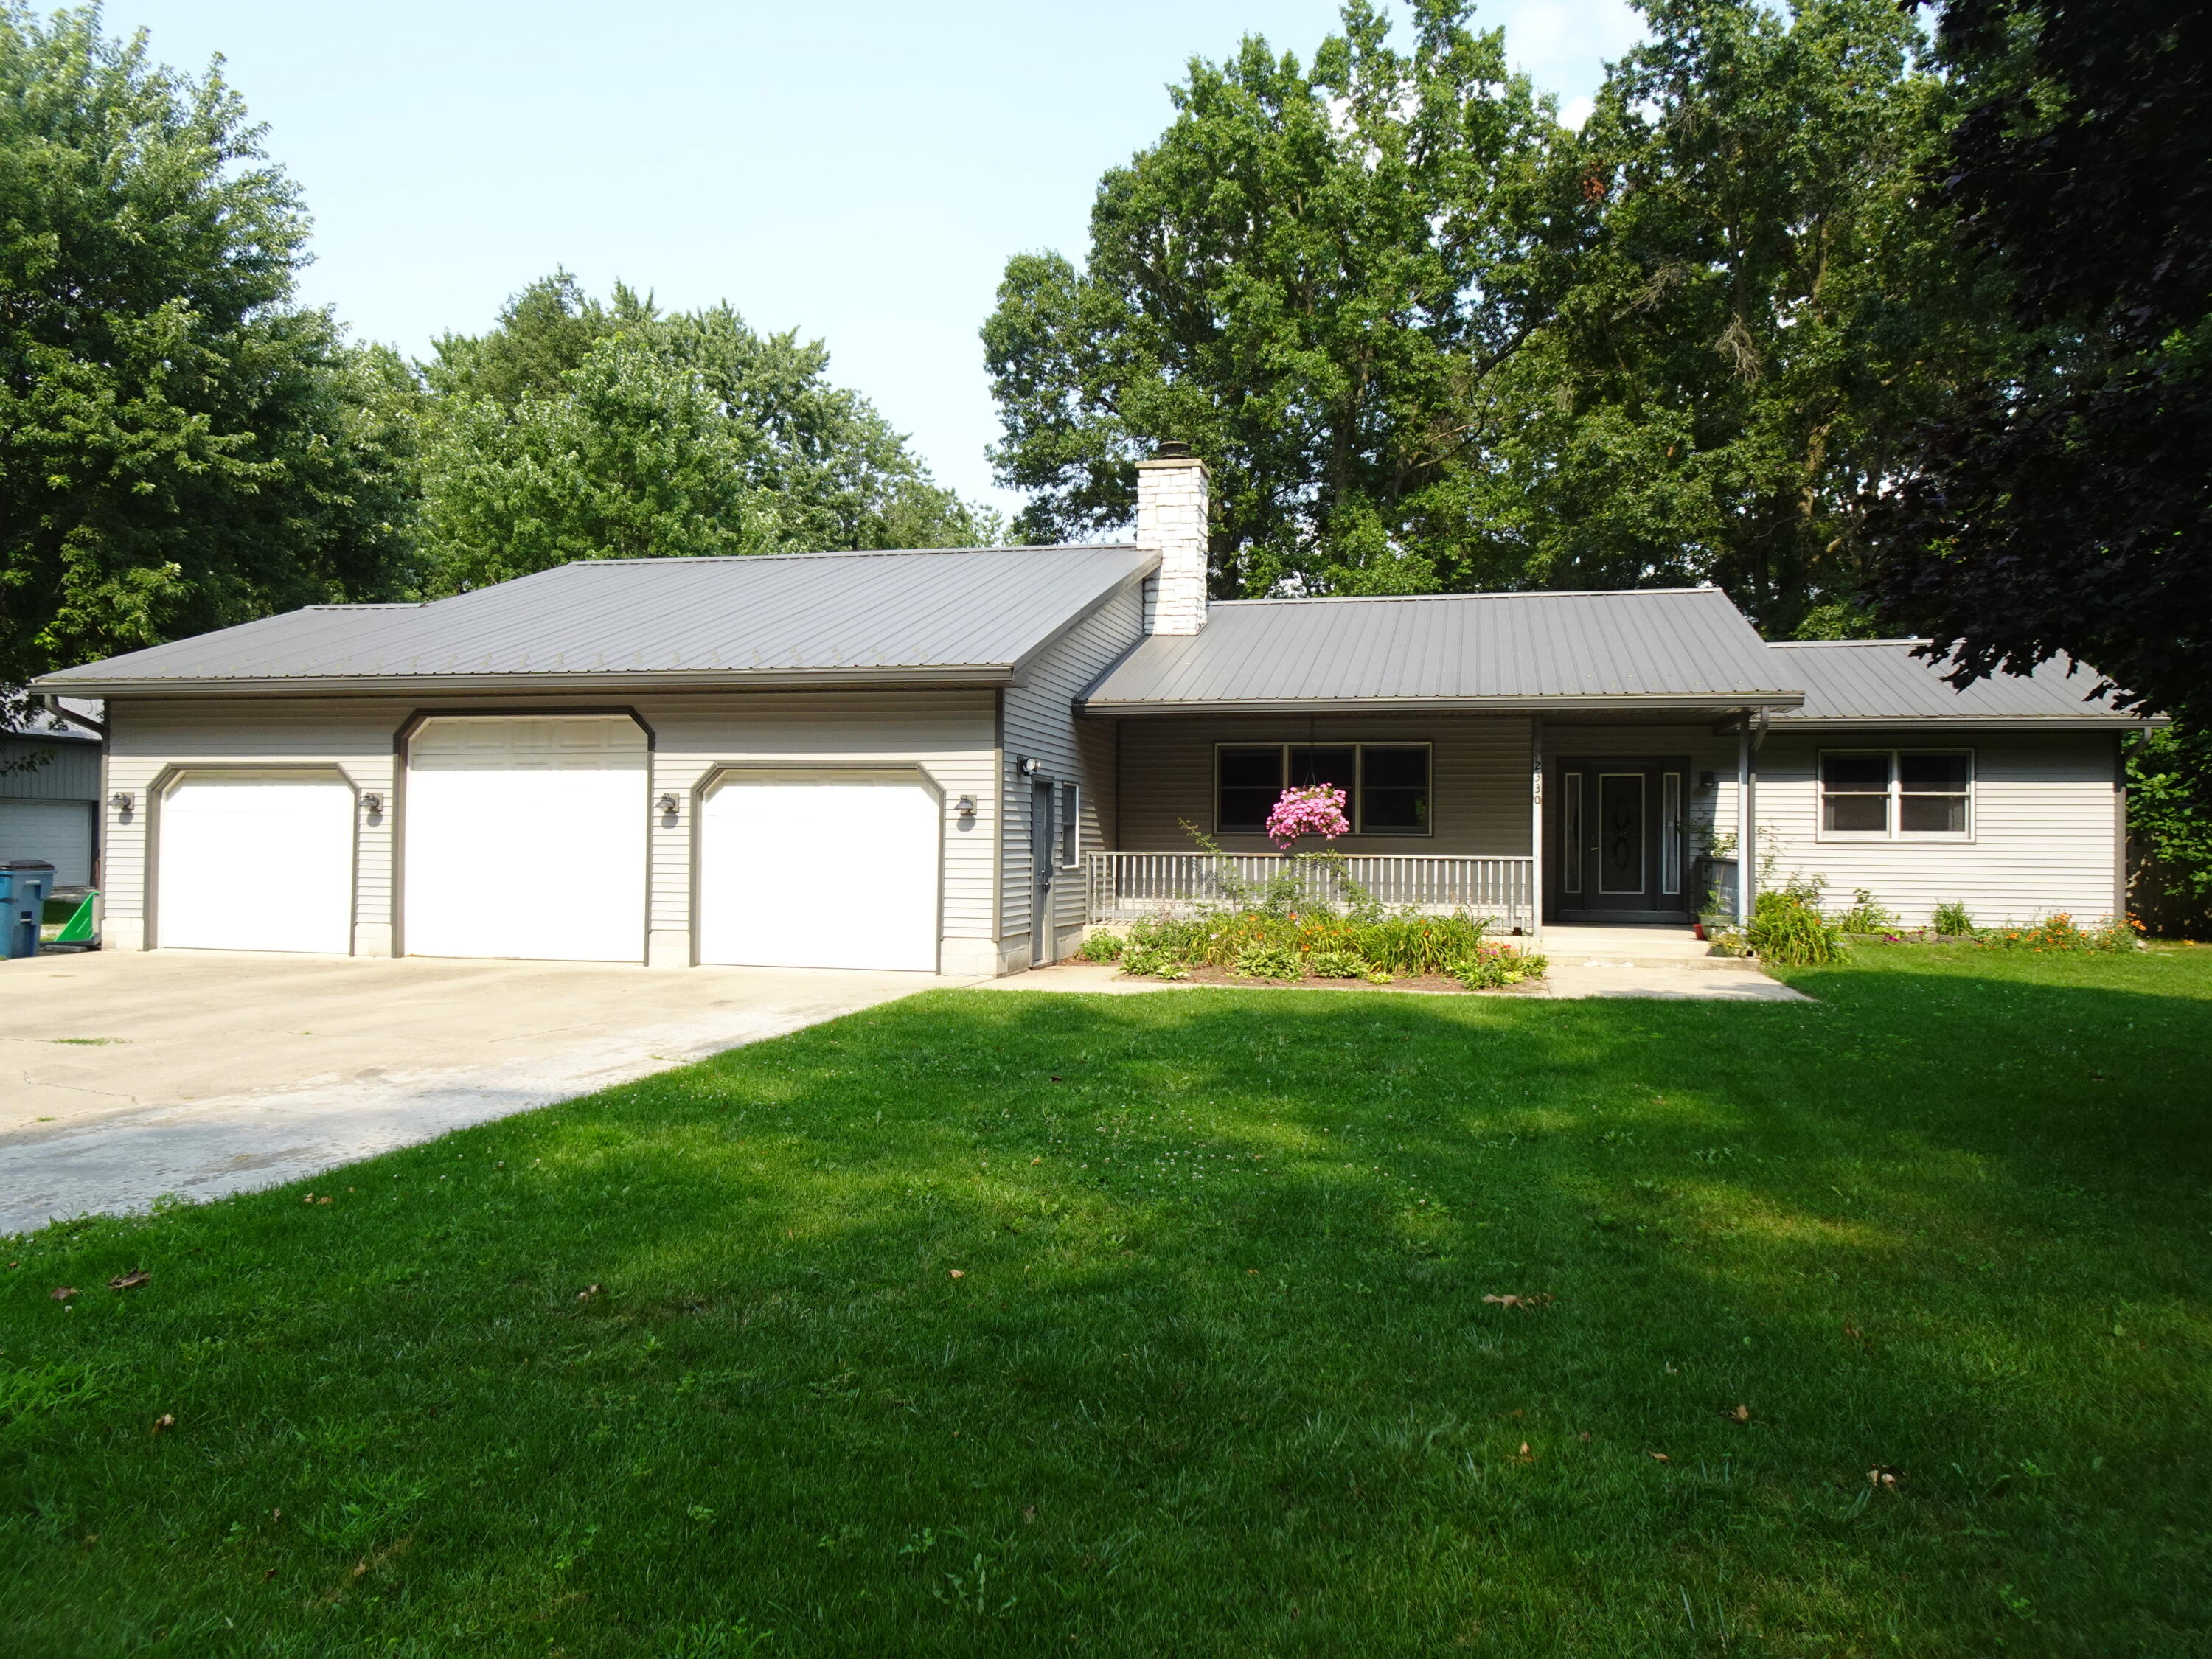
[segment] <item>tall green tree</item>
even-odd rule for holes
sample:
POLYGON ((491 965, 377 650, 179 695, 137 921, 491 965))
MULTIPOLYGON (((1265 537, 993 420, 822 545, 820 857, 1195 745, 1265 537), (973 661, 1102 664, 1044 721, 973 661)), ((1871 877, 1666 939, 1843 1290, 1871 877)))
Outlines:
POLYGON ((1127 521, 1134 509, 1134 465, 1158 439, 1187 441, 1213 469, 1212 580, 1218 592, 1421 591, 1456 579, 1472 525, 1481 522, 1487 455, 1510 418, 1494 388, 1553 310, 1570 252, 1588 228, 1589 204, 1549 163, 1559 132, 1550 106, 1506 68, 1501 33, 1476 33, 1464 0, 1413 0, 1409 51, 1393 47, 1386 18, 1365 0, 1353 0, 1308 66, 1253 38, 1226 64, 1194 60, 1161 140, 1101 180, 1083 265, 1052 252, 1011 259, 982 337, 1006 435, 994 454, 1001 482, 1034 495, 1017 528, 1031 541, 1078 537, 1127 521))
POLYGON ((65 10, 44 20, 13 3, 0 9, 0 687, 59 667, 305 603, 380 596, 407 582, 416 404, 413 377, 389 352, 347 349, 329 316, 293 303, 307 227, 291 184, 264 156, 240 100, 214 69, 195 80, 151 62, 143 35, 121 44, 102 35, 97 9, 65 10))
POLYGON ((1950 103, 1911 18, 1890 0, 1802 0, 1784 10, 1752 0, 1645 0, 1649 37, 1609 70, 1592 116, 1571 145, 1585 190, 1602 205, 1601 220, 1553 325, 1520 367, 1522 422, 1503 444, 1511 480, 1488 574, 1495 580, 1583 587, 1714 580, 1774 634, 1859 632, 1868 623, 1859 597, 1869 559, 1865 505, 1899 469, 1914 423, 1943 408, 2007 349, 1993 301, 1962 276, 1949 255, 1943 218, 1917 198, 1919 171, 1941 144, 1950 103))
POLYGON ((568 272, 555 272, 512 298, 494 329, 479 337, 446 336, 424 370, 435 409, 424 467, 424 553, 433 592, 483 585, 579 558, 975 544, 1000 538, 996 518, 935 483, 901 437, 862 397, 827 381, 828 349, 790 332, 761 337, 726 305, 671 315, 620 284, 605 304, 586 294, 568 272))
POLYGON ((1885 517, 1881 600, 1893 616, 1936 635, 1963 681, 2001 671, 2022 672, 2062 651, 2096 666, 2123 705, 2165 709, 2212 726, 2212 5, 2155 0, 1949 0, 1942 11, 1941 45, 1970 108, 1928 173, 1927 197, 1958 216, 1966 248, 2002 287, 2029 349, 1970 402, 1928 430, 1885 517))

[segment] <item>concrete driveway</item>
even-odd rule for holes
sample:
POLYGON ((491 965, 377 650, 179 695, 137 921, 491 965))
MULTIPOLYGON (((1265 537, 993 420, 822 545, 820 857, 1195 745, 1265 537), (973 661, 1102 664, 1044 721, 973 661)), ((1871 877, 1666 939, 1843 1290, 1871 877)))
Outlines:
POLYGON ((575 1096, 918 992, 975 981, 897 972, 711 968, 677 970, 574 963, 348 958, 206 952, 52 954, 0 965, 0 1235, 82 1213, 139 1210, 166 1194, 202 1199, 290 1180, 465 1126, 575 1096))

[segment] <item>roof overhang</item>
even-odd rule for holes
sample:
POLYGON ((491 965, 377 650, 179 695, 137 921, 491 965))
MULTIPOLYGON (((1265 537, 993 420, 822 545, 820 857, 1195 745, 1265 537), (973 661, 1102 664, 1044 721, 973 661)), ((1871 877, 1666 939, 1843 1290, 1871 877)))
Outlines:
POLYGON ((1726 696, 1674 696, 1638 694, 1612 696, 1433 697, 1345 698, 1217 702, 1161 701, 1158 702, 1077 700, 1078 713, 1091 716, 1135 714, 1293 714, 1445 713, 1667 714, 1706 719, 1738 715, 1745 709, 1782 710, 1802 706, 1801 692, 1764 692, 1726 696))
POLYGON ((1775 730, 1812 732, 1905 729, 1936 731, 2130 732, 2170 723, 2168 716, 2103 715, 2025 717, 1950 715, 1827 717, 1785 716, 1774 722, 1775 730))
POLYGON ((1000 664, 921 668, 912 667, 704 672, 520 672, 499 674, 337 676, 246 679, 182 678, 35 681, 30 689, 52 693, 88 693, 106 697, 149 696, 223 699, 316 696, 379 697, 430 696, 526 696, 546 693, 608 695, 647 692, 887 689, 906 687, 991 689, 1019 684, 1013 665, 1000 664))

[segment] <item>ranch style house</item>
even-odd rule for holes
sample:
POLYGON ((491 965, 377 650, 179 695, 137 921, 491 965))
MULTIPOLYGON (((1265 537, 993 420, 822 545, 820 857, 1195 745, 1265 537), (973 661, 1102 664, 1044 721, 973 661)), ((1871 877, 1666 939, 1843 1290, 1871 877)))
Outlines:
POLYGON ((1173 444, 1141 466, 1135 544, 580 562, 425 604, 318 605, 46 676, 39 694, 104 701, 106 744, 97 808, 107 948, 222 950, 1011 973, 1070 952, 1086 928, 1202 900, 1222 866, 1194 831, 1249 874, 1273 867, 1262 823, 1285 787, 1327 781, 1346 791, 1346 872, 1384 902, 1489 915, 1500 932, 1539 933, 1547 922, 1672 922, 1747 905, 1760 878, 1820 878, 1835 897, 1864 887, 1914 925, 1954 899, 1984 924, 2123 911, 2126 866, 2121 738, 2141 723, 2085 698, 2095 676, 2063 663, 1954 690, 1908 641, 1769 644, 1719 589, 1208 600, 1206 468, 1173 444))

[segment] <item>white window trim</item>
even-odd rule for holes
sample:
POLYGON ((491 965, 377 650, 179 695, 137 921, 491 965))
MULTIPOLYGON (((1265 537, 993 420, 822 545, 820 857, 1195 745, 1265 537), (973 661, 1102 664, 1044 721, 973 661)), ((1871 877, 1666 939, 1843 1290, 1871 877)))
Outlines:
POLYGON ((1226 749, 1252 750, 1274 748, 1280 751, 1279 778, 1288 778, 1287 752, 1290 748, 1349 748, 1355 755, 1355 781, 1347 802, 1353 827, 1349 834, 1394 840, 1435 838, 1437 790, 1433 741, 1352 740, 1337 742, 1312 739, 1239 741, 1218 739, 1213 745, 1213 770, 1209 817, 1214 835, 1263 835, 1262 828, 1224 828, 1219 821, 1221 754, 1226 749), (1387 749, 1422 749, 1427 755, 1428 821, 1425 829, 1368 829, 1364 823, 1364 755, 1369 747, 1387 749))
POLYGON ((1079 784, 1063 781, 1056 786, 1054 838, 1061 870, 1072 870, 1079 867, 1083 861, 1081 826, 1082 792, 1079 784), (1064 820, 1057 815, 1065 813, 1064 820))
POLYGON ((1922 746, 1903 747, 1839 746, 1816 750, 1814 778, 1815 837, 1818 842, 1840 843, 1972 843, 1978 836, 1977 750, 1968 746, 1922 746), (1936 756, 1963 756, 1967 763, 1965 790, 1966 828, 1962 831, 1907 831, 1902 828, 1902 803, 1906 792, 1902 788, 1901 762, 1905 757, 1936 756), (1826 829, 1825 764, 1828 756, 1886 756, 1888 762, 1887 828, 1881 831, 1843 831, 1826 829))

